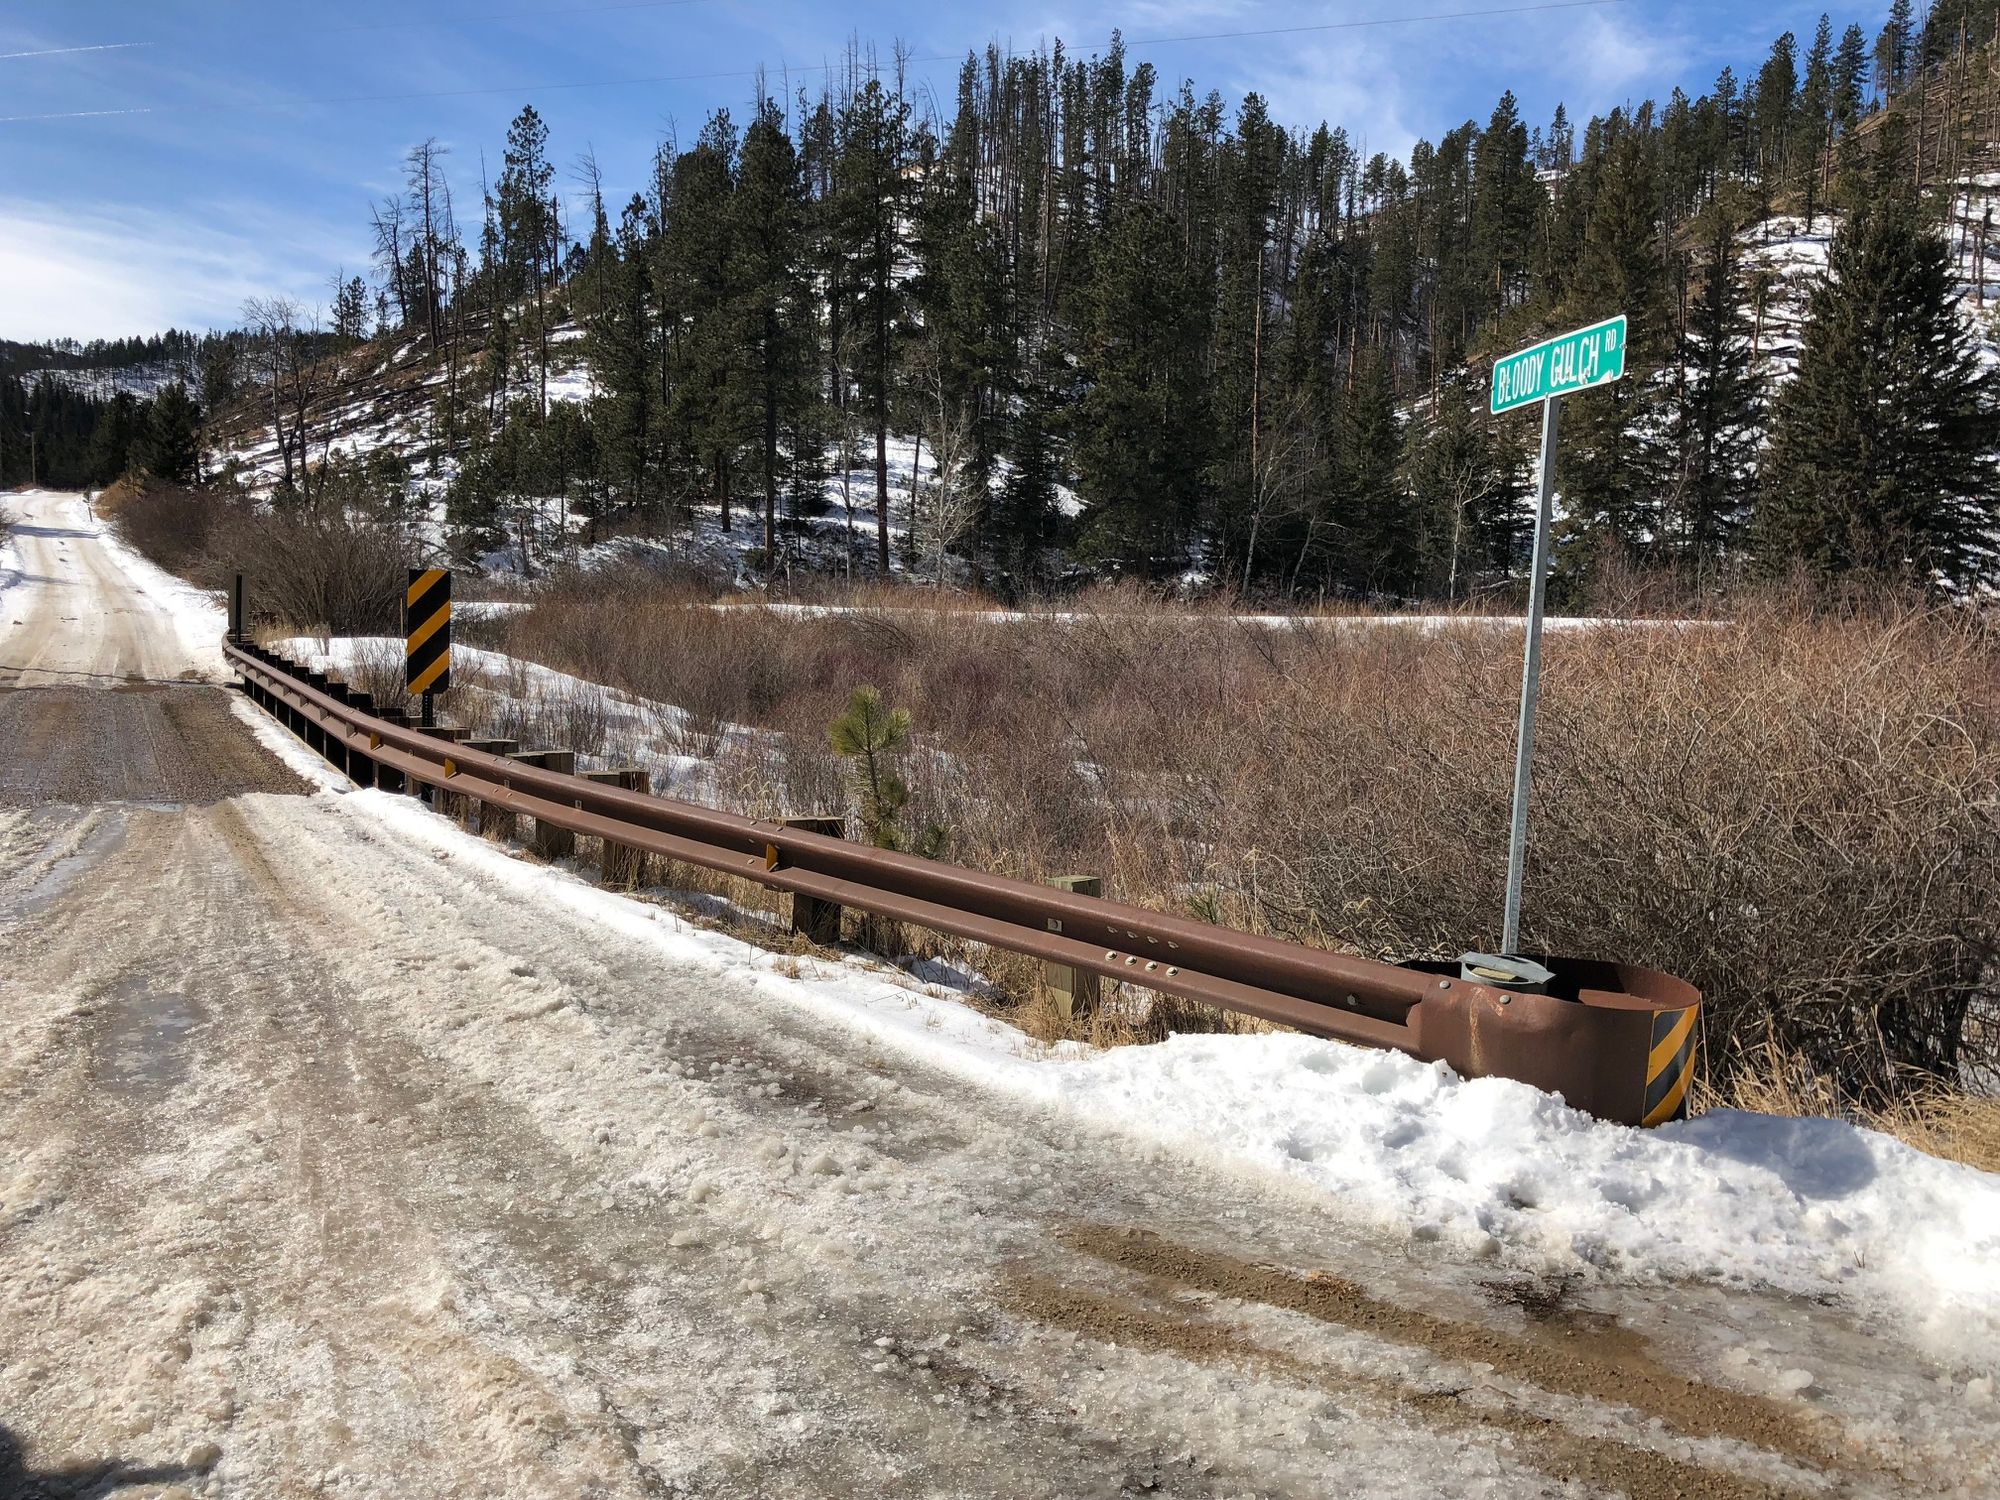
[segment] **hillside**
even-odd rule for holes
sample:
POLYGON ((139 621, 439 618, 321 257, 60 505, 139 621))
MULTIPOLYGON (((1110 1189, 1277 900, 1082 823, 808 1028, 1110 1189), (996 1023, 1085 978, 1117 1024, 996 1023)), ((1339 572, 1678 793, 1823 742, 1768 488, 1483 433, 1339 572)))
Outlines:
MULTIPOLYGON (((306 420, 313 463, 376 475, 376 484, 396 487, 406 522, 421 546, 443 556, 454 550, 448 499, 466 447, 491 441, 500 426, 487 414, 515 402, 539 403, 537 372, 519 372, 498 391, 464 409, 475 436, 452 440, 447 428, 451 391, 485 387, 484 353, 475 338, 437 349, 398 333, 370 340, 318 363, 306 420)), ((694 564, 740 585, 754 581, 761 568, 762 533, 755 516, 738 507, 725 534, 719 503, 690 501, 670 526, 635 518, 595 522, 554 492, 522 497, 532 514, 526 572, 552 563, 599 560, 641 549, 694 564)), ((1819 210, 1810 227, 1798 212, 1776 213, 1739 232, 1740 276, 1750 324, 1745 338, 1770 401, 1792 379, 1812 289, 1823 274, 1840 214, 1819 210)), ((2000 213, 2000 172, 1986 172, 1957 183, 1949 218, 1960 316, 1988 367, 2000 368, 2000 246, 1993 243, 1988 215, 2000 213)), ((872 562, 864 533, 875 477, 868 460, 839 469, 820 479, 820 507, 788 506, 780 521, 788 573, 840 575, 846 558, 864 574, 872 562)), ((266 386, 241 395, 211 426, 213 474, 267 499, 284 475, 266 386)), ((934 447, 903 431, 887 443, 894 572, 929 578, 904 547, 914 510, 937 483, 934 447)), ((552 328, 548 402, 588 408, 602 393, 591 371, 584 330, 566 318, 552 328)), ((503 545, 469 559, 501 575, 523 572, 523 546, 518 531, 503 545)), ((140 367, 78 376, 139 390, 150 372, 140 367)), ((1059 508, 1065 518, 1077 515, 1076 473, 1066 468, 1059 483, 1059 508)), ((1475 401, 1483 390, 1483 366, 1466 366, 1475 401)), ((951 558, 947 577, 966 577, 965 559, 951 558)), ((1406 409, 1405 421, 1418 422, 1427 414, 1421 402, 1406 409)))

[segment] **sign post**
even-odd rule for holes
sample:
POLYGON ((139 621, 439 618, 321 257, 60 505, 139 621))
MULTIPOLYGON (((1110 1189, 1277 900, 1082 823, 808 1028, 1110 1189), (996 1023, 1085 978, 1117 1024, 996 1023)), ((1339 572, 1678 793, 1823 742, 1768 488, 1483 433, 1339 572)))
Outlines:
POLYGON ((1525 860, 1534 724, 1539 695, 1541 646, 1550 546, 1553 488, 1561 396, 1619 380, 1625 373, 1627 320, 1624 314, 1547 341, 1496 361, 1489 409, 1496 415, 1539 400, 1543 407, 1536 522, 1517 737, 1501 956, 1518 957, 1521 898, 1525 860))

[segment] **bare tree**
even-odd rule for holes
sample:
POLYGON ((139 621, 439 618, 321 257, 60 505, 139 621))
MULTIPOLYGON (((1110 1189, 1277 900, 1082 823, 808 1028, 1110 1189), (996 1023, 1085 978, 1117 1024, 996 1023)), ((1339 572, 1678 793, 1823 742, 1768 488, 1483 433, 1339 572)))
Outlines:
POLYGON ((1266 523, 1279 515, 1296 513, 1306 505, 1304 461, 1312 427, 1312 401, 1302 389, 1286 399, 1272 430, 1262 442, 1252 443, 1251 474, 1250 528, 1245 551, 1243 582, 1246 591, 1251 587, 1258 545, 1266 523))
POLYGON ((451 221, 450 197, 440 162, 449 150, 432 137, 411 148, 405 160, 410 210, 414 214, 424 316, 430 345, 435 348, 442 339, 442 268, 447 256, 444 247, 456 240, 456 227, 451 221))
MULTIPOLYGON (((963 402, 951 399, 946 393, 939 336, 933 332, 921 345, 917 360, 932 429, 934 478, 925 504, 916 503, 918 461, 913 457, 912 531, 936 583, 943 585, 948 551, 963 541, 977 526, 985 509, 983 499, 967 481, 965 467, 972 448, 972 415, 963 402)), ((923 426, 920 422, 917 437, 920 452, 923 426)))
POLYGON ((298 315, 296 306, 288 297, 277 296, 246 299, 241 311, 252 338, 255 364, 268 389, 274 439, 281 458, 284 488, 297 489, 291 442, 285 429, 285 407, 292 338, 298 315))
POLYGON ((397 304, 398 326, 406 326, 411 318, 404 255, 404 201, 399 195, 388 195, 370 209, 376 247, 376 258, 382 268, 383 280, 397 304))

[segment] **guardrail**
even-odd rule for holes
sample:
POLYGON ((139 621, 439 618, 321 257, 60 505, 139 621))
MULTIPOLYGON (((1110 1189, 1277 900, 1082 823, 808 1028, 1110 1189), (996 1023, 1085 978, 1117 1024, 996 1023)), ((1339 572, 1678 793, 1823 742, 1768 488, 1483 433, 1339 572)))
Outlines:
POLYGON ((1465 1077, 1504 1076, 1559 1093, 1572 1105, 1621 1124, 1654 1125, 1683 1115, 1694 1064, 1699 994, 1682 980, 1650 969, 1610 962, 1547 957, 1550 981, 1528 989, 1487 981, 1458 964, 1387 965, 856 843, 774 821, 762 821, 603 783, 458 743, 453 731, 412 725, 400 714, 378 713, 364 693, 245 641, 223 646, 251 697, 359 784, 400 791, 428 787, 450 798, 473 799, 498 814, 734 876, 827 905, 844 906, 1322 1036, 1444 1062, 1465 1077))

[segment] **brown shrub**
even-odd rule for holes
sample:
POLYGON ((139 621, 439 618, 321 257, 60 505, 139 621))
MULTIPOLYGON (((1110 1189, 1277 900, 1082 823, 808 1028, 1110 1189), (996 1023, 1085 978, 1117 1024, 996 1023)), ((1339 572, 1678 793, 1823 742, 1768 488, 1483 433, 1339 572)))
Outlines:
POLYGON ((122 480, 98 496, 99 511, 113 521, 121 538, 163 569, 190 576, 201 570, 218 541, 248 517, 247 503, 224 493, 191 489, 152 481, 122 480))
MULTIPOLYGON (((1498 943, 1520 636, 1469 623, 1428 631, 1350 623, 1275 630, 1113 589, 1007 624, 962 611, 890 611, 822 618, 711 604, 630 580, 550 594, 508 624, 509 650, 692 711, 711 742, 726 722, 782 731, 779 743, 723 744, 723 795, 743 811, 814 810, 842 793, 823 730, 857 683, 872 683, 916 718, 910 820, 950 829, 950 858, 1015 874, 1096 871, 1119 897, 1386 957, 1451 954, 1498 943)), ((1723 1085, 1774 1044, 1845 1099, 1880 1100, 1995 1056, 1994 1032, 1967 1028, 1992 1011, 2000 885, 2000 721, 1991 635, 1966 614, 1880 607, 1829 617, 1778 600, 1746 603, 1731 620, 1551 632, 1537 753, 1524 946, 1537 951, 1621 958, 1681 973, 1705 990, 1710 1074, 1723 1085)))

